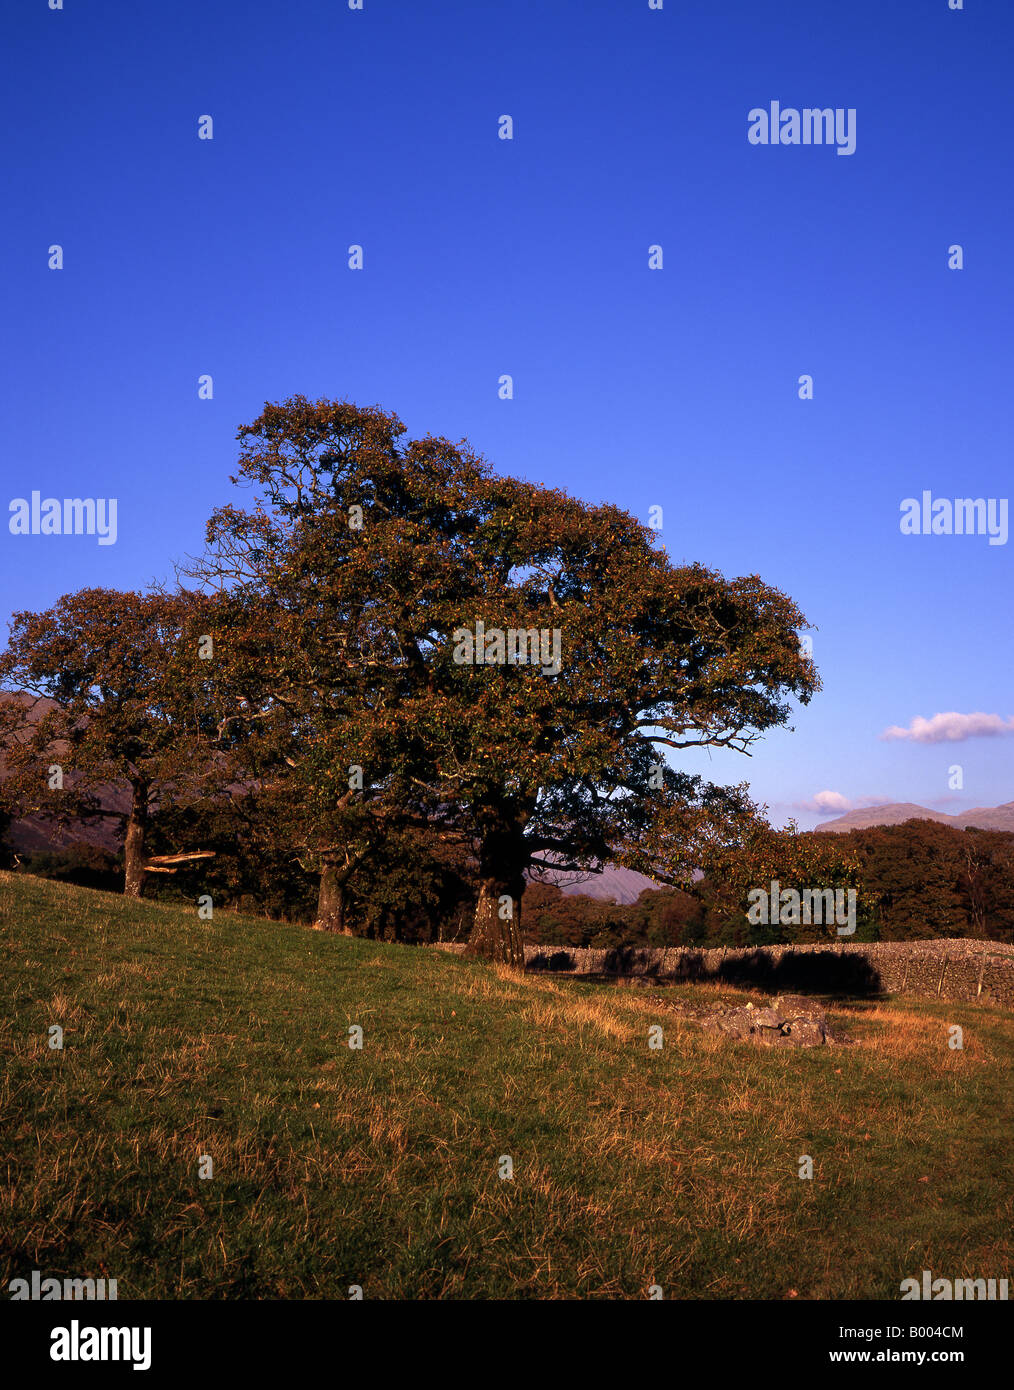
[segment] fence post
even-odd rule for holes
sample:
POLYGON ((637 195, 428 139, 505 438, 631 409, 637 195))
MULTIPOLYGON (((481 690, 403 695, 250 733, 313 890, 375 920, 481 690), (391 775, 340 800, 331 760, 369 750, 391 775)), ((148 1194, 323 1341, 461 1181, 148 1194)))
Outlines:
POLYGON ((942 989, 947 968, 949 961, 949 957, 945 956, 937 991, 938 997, 941 995, 942 989))
POLYGON ((986 953, 983 951, 981 958, 976 997, 977 999, 981 996, 986 958, 986 953))

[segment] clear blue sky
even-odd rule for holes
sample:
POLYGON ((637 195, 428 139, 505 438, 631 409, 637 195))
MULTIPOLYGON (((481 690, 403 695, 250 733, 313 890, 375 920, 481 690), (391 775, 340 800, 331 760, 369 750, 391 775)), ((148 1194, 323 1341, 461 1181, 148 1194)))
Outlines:
POLYGON ((88 583, 131 588, 171 575, 171 559, 199 550, 209 510, 230 497, 235 431, 271 398, 329 395, 396 409, 412 432, 464 436, 497 467, 641 514, 661 504, 668 553, 734 574, 755 572, 792 595, 817 627, 813 648, 826 688, 786 731, 765 738, 752 759, 715 756, 709 769, 720 781, 746 778, 779 822, 826 790, 851 803, 873 796, 959 809, 1014 799, 1011 737, 882 741, 883 729, 946 711, 1011 716, 1011 542, 991 547, 985 537, 900 535, 903 497, 1009 496, 1012 469, 1012 5, 1008 0, 971 0, 957 13, 943 0, 666 0, 660 13, 641 0, 368 0, 354 13, 343 0, 146 4, 115 0, 25 0, 2 16, 6 212, 1 227, 6 339, 2 499, 41 494, 119 498, 118 541, 0 534, 0 609, 39 608, 88 583), (750 145, 747 112, 770 104, 856 108, 857 150, 750 145), (349 244, 364 246, 364 270, 347 269, 349 244), (948 270, 947 247, 964 246, 965 269, 948 270), (496 138, 501 114, 514 118, 514 141, 496 138), (214 376, 214 400, 197 399, 202 373, 214 376), (514 377, 515 399, 498 399, 500 374, 514 377), (64 247, 64 270, 46 267, 51 244, 64 247), (200 116, 214 117, 214 140, 197 139, 200 116), (814 400, 797 398, 802 373, 814 377, 814 400), (963 766, 964 790, 948 790, 950 765, 963 766), (647 269, 651 244, 663 246, 664 269, 647 269))

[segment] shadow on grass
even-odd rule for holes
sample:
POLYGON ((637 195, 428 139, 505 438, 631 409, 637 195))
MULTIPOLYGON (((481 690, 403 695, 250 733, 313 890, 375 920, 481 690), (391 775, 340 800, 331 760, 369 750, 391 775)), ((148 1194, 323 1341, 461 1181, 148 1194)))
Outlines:
MULTIPOLYGON (((715 967, 709 967, 703 952, 681 951, 675 970, 670 968, 664 976, 659 975, 659 962, 646 961, 641 949, 633 947, 618 947, 606 952, 602 970, 593 975, 579 973, 578 978, 590 980, 642 979, 655 985, 694 982, 712 982, 773 993, 793 992, 862 999, 884 995, 885 989, 879 971, 860 953, 840 953, 833 951, 786 952, 776 958, 759 949, 726 958, 715 967)), ((576 962, 570 950, 559 949, 541 955, 529 963, 528 970, 534 972, 572 972, 576 962)))

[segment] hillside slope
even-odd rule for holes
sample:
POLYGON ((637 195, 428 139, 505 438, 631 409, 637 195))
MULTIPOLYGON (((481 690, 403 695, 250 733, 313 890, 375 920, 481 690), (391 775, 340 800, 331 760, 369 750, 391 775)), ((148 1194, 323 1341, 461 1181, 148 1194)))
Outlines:
POLYGON ((7 983, 0 1025, 5 1061, 0 1114, 7 1163, 0 1218, 0 1283, 38 1268, 46 1276, 117 1277, 120 1298, 346 1297, 354 1284, 369 1298, 640 1298, 657 1282, 668 1297, 896 1297, 900 1281, 925 1267, 958 1276, 1005 1277, 1011 1267, 1009 1146, 1014 1025, 1010 1016, 972 1005, 895 1003, 855 1007, 847 1025, 860 1041, 853 1049, 761 1051, 688 1029, 667 1005, 698 990, 638 990, 526 976, 425 948, 385 946, 227 914, 202 924, 193 912, 0 873, 0 968, 7 983), (799 1154, 815 1157, 815 1181, 798 1180, 799 1154), (946 1046, 954 1021, 966 1028, 962 1052, 946 1046), (663 1049, 648 1049, 649 1026, 664 1027, 663 1049), (350 1024, 363 1028, 361 1050, 348 1048, 350 1024), (64 1029, 62 1051, 48 1046, 51 1025, 64 1029), (199 1178, 201 1155, 213 1159, 213 1177, 199 1178))
POLYGON ((957 829, 972 828, 1014 831, 1014 801, 995 807, 980 807, 955 815, 934 811, 914 803, 895 803, 856 809, 816 827, 820 832, 829 831, 841 832, 878 826, 900 824, 910 819, 923 819, 949 825, 957 829))

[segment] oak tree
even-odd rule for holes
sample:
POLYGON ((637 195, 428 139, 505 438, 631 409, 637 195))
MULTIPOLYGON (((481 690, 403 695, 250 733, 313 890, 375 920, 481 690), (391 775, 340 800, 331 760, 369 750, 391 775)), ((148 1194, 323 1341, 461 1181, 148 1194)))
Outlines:
MULTIPOLYGON (((378 408, 297 397, 272 406, 242 430, 237 480, 256 489, 252 507, 220 507, 208 524, 208 552, 196 570, 208 587, 236 594, 261 626, 261 660, 250 662, 250 717, 286 718, 304 746, 293 760, 319 811, 419 824, 473 847, 480 886, 470 948, 517 965, 523 960, 519 912, 526 874, 548 868, 587 871, 612 860, 674 883, 687 882, 708 847, 739 835, 756 815, 743 787, 716 786, 671 765, 671 755, 690 748, 723 747, 743 751, 766 730, 787 722, 792 697, 806 703, 819 683, 797 637, 806 620, 790 599, 755 576, 729 580, 699 564, 673 566, 649 529, 615 505, 590 505, 561 491, 498 475, 465 444, 429 436, 409 442, 397 417, 378 408), (351 767, 362 768, 361 800, 345 800, 351 767)), ((259 648, 237 627, 234 640, 249 652, 259 648)))
POLYGON ((167 806, 225 789, 231 775, 218 741, 218 717, 200 653, 209 637, 205 600, 198 594, 128 593, 93 587, 63 597, 47 612, 13 614, 7 651, 0 657, 0 682, 15 696, 0 703, 0 744, 5 750, 4 802, 21 816, 33 815, 62 824, 81 818, 112 821, 124 848, 126 896, 140 897, 147 872, 172 870, 174 855, 151 862, 145 852, 151 819, 167 806))

